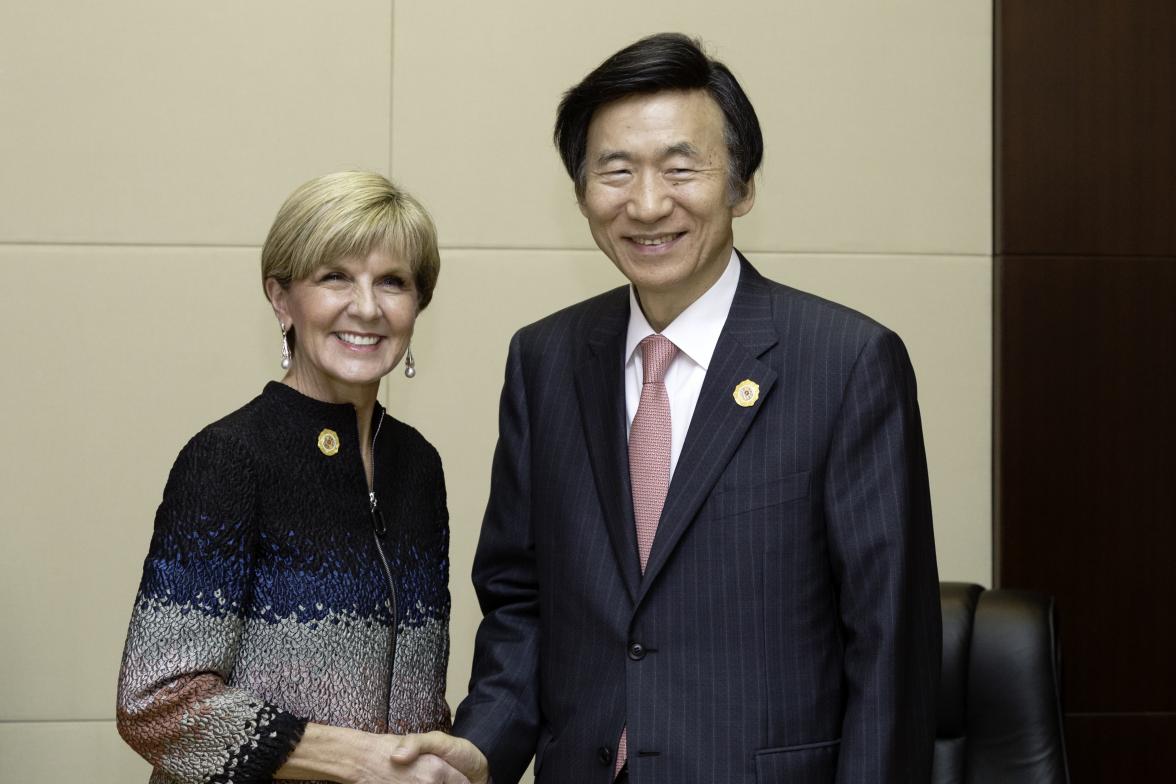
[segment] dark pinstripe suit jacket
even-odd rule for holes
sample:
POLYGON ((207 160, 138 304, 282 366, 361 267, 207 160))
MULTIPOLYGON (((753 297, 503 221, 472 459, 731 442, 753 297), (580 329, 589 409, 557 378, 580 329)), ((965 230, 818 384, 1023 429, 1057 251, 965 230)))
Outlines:
POLYGON ((646 572, 640 575, 627 467, 622 356, 628 318, 627 290, 620 287, 521 329, 510 345, 491 491, 472 574, 485 617, 478 631, 470 694, 458 708, 454 729, 486 752, 495 784, 517 781, 534 753, 538 782, 610 782, 618 733, 627 720, 632 783, 825 782, 868 784, 929 781, 940 651, 940 611, 925 460, 913 372, 904 345, 894 333, 852 310, 769 281, 744 260, 738 290, 703 385, 671 485, 646 572), (745 378, 760 384, 757 404, 736 406, 732 390, 745 378))

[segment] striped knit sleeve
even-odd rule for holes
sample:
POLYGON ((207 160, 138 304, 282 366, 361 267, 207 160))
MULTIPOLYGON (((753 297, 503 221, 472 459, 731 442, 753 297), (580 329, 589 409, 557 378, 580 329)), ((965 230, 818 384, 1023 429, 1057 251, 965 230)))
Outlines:
POLYGON ((226 685, 238 650, 249 591, 255 542, 255 474, 246 451, 227 434, 209 429, 196 436, 181 452, 172 470, 155 521, 154 531, 130 622, 118 687, 117 718, 119 731, 128 744, 171 780, 193 784, 268 782, 300 739, 305 722, 249 693, 226 685))

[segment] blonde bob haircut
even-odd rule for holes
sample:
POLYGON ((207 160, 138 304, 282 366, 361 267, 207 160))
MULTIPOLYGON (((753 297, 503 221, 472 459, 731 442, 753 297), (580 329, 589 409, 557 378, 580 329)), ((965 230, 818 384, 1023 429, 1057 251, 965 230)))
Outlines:
POLYGON ((346 171, 321 176, 304 183, 282 205, 267 236, 261 255, 262 282, 272 277, 285 288, 292 282, 309 278, 322 266, 343 258, 365 257, 377 248, 407 262, 413 275, 421 310, 429 304, 438 277, 440 264, 435 227, 430 216, 420 203, 380 174, 360 171, 346 171))

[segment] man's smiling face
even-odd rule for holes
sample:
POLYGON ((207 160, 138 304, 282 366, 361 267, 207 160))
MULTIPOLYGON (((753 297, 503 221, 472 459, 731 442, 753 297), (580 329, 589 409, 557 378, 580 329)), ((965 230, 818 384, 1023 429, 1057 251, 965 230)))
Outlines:
POLYGON ((597 109, 589 126, 585 165, 588 173, 580 206, 598 246, 635 286, 648 316, 651 305, 673 318, 719 279, 731 255, 733 219, 749 212, 755 197, 752 189, 732 203, 729 185, 729 160, 724 135, 725 124, 721 109, 704 89, 629 96, 597 109))

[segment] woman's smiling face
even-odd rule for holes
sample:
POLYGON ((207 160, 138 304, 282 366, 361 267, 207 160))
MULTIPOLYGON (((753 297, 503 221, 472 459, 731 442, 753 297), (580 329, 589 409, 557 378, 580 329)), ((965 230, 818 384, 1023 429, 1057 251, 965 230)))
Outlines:
POLYGON ((362 257, 348 257, 323 265, 308 278, 294 281, 284 288, 271 278, 266 285, 276 312, 284 325, 293 328, 295 342, 288 380, 301 392, 323 400, 348 400, 357 389, 375 385, 399 363, 409 344, 419 309, 419 299, 410 265, 379 248, 362 257))

